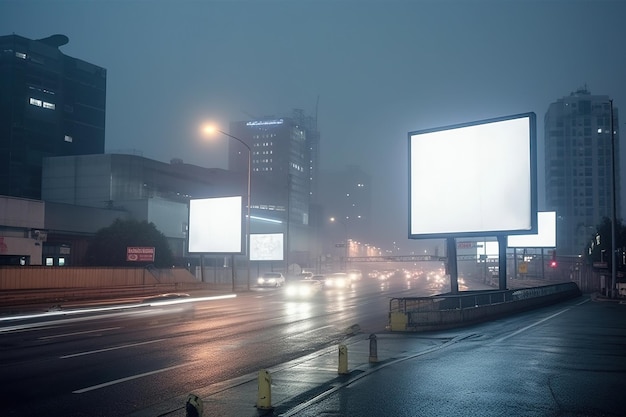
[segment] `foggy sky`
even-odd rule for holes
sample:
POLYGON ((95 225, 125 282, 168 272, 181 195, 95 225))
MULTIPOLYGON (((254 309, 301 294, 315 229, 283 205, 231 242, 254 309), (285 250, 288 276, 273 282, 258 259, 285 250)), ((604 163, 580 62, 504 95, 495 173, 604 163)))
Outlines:
MULTIPOLYGON (((390 0, 326 1, 285 0, 269 1, 210 1, 0 0, 0 33, 39 39, 61 32, 71 39, 61 52, 107 68, 106 152, 135 149, 146 157, 166 162, 175 158, 206 167, 226 167, 225 140, 204 140, 197 129, 208 119, 227 131, 229 122, 271 115, 286 116, 296 107, 317 115, 321 134, 321 169, 337 169, 356 163, 372 176, 374 203, 372 213, 375 233, 404 244, 408 233, 407 132, 533 111, 537 114, 539 159, 539 208, 543 209, 543 119, 549 104, 586 85, 592 94, 610 95, 616 108, 626 109, 626 1, 571 0, 517 1, 513 0, 399 1, 390 0)), ((626 170, 622 145, 621 166, 626 170)))

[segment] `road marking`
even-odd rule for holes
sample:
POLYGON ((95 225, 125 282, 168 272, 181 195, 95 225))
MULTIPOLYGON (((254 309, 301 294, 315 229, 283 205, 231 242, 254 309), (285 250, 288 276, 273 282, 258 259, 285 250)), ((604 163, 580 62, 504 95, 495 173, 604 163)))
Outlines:
POLYGON ((503 337, 493 342, 498 343, 523 332, 551 319, 560 315, 570 310, 575 307, 583 304, 590 301, 590 299, 586 299, 578 303, 571 307, 566 308, 534 323, 518 330, 503 337))
POLYGON ((41 340, 44 340, 57 338, 86 334, 100 332, 115 330, 122 328, 120 327, 113 327, 109 328, 106 328, 93 330, 78 332, 62 334, 49 336, 40 337, 37 339, 41 340))
POLYGON ((115 350, 138 346, 143 345, 160 342, 167 339, 157 339, 155 340, 147 341, 113 347, 95 350, 93 351, 89 351, 73 354, 61 356, 58 358, 63 359, 70 358, 87 355, 105 352, 115 350))
POLYGON ((188 363, 186 364, 182 364, 156 370, 123 378, 115 380, 92 386, 76 390, 71 393, 80 394, 91 391, 106 387, 128 381, 152 375, 168 371, 174 369, 186 366, 192 365, 192 363, 188 363))

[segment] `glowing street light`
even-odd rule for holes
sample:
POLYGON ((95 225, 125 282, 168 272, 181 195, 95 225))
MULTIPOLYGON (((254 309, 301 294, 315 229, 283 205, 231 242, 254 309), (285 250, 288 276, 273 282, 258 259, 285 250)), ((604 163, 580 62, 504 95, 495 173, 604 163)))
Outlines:
MULTIPOLYGON (((250 146, 242 140, 230 134, 223 131, 212 125, 205 125, 202 129, 204 133, 211 135, 216 133, 220 133, 230 138, 235 140, 241 144, 247 149, 248 153, 247 180, 247 210, 245 226, 246 226, 245 235, 245 246, 247 261, 247 289, 250 290, 250 226, 251 186, 251 166, 252 152, 250 146)), ((233 270, 236 265, 233 264, 233 270)))
POLYGON ((345 239, 345 267, 346 271, 348 269, 349 247, 348 231, 347 224, 339 219, 334 217, 330 217, 330 219, 329 219, 331 223, 335 223, 337 222, 343 225, 344 229, 345 239))

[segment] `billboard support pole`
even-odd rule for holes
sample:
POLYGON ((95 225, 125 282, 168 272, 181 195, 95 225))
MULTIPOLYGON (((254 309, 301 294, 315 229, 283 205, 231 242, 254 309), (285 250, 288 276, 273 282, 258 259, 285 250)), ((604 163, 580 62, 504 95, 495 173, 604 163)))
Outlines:
POLYGON ((451 288, 450 291, 452 294, 456 294, 459 292, 458 285, 458 275, 457 258, 456 243, 455 238, 451 237, 446 238, 447 271, 449 275, 450 279, 450 284, 451 288))
POLYGON ((507 288, 506 282, 507 272, 507 261, 506 257, 507 239, 506 235, 499 234, 497 237, 498 247, 498 252, 499 254, 498 259, 499 281, 499 290, 506 290, 507 288))

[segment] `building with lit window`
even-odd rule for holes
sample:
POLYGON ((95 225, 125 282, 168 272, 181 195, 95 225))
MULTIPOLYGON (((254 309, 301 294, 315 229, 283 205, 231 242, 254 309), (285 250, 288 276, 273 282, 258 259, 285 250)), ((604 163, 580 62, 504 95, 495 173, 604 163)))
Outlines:
MULTIPOLYGON (((316 188, 317 178, 319 135, 314 118, 305 116, 302 111, 296 109, 291 117, 269 118, 259 120, 231 122, 230 133, 248 145, 251 150, 251 209, 260 216, 282 220, 285 225, 287 263, 309 264, 314 243, 316 226, 311 220, 311 206, 316 188)), ((237 143, 231 142, 229 148, 229 170, 247 172, 247 150, 237 143)))
MULTIPOLYGON (((326 242, 327 247, 332 246, 347 239, 355 242, 365 243, 372 240, 371 229, 371 177, 357 165, 347 165, 345 169, 324 171, 320 177, 320 199, 327 217, 324 220, 324 229, 331 242, 326 242)), ((350 256, 365 256, 361 251, 353 251, 350 256)))
POLYGON ((69 42, 65 35, 55 35, 39 40, 32 40, 16 35, 0 36, 0 132, 0 195, 37 199, 41 198, 41 184, 42 162, 45 157, 69 155, 100 154, 104 153, 105 131, 106 69, 63 54, 59 48, 69 42))
POLYGON ((616 203, 616 216, 620 214, 619 151, 618 113, 616 107, 611 114, 610 98, 606 95, 592 95, 585 87, 551 104, 545 116, 545 175, 546 211, 557 211, 557 250, 560 255, 580 255, 604 217, 612 218, 613 197, 616 203), (613 152, 615 152, 615 185, 612 181, 613 175, 612 168, 613 152))

